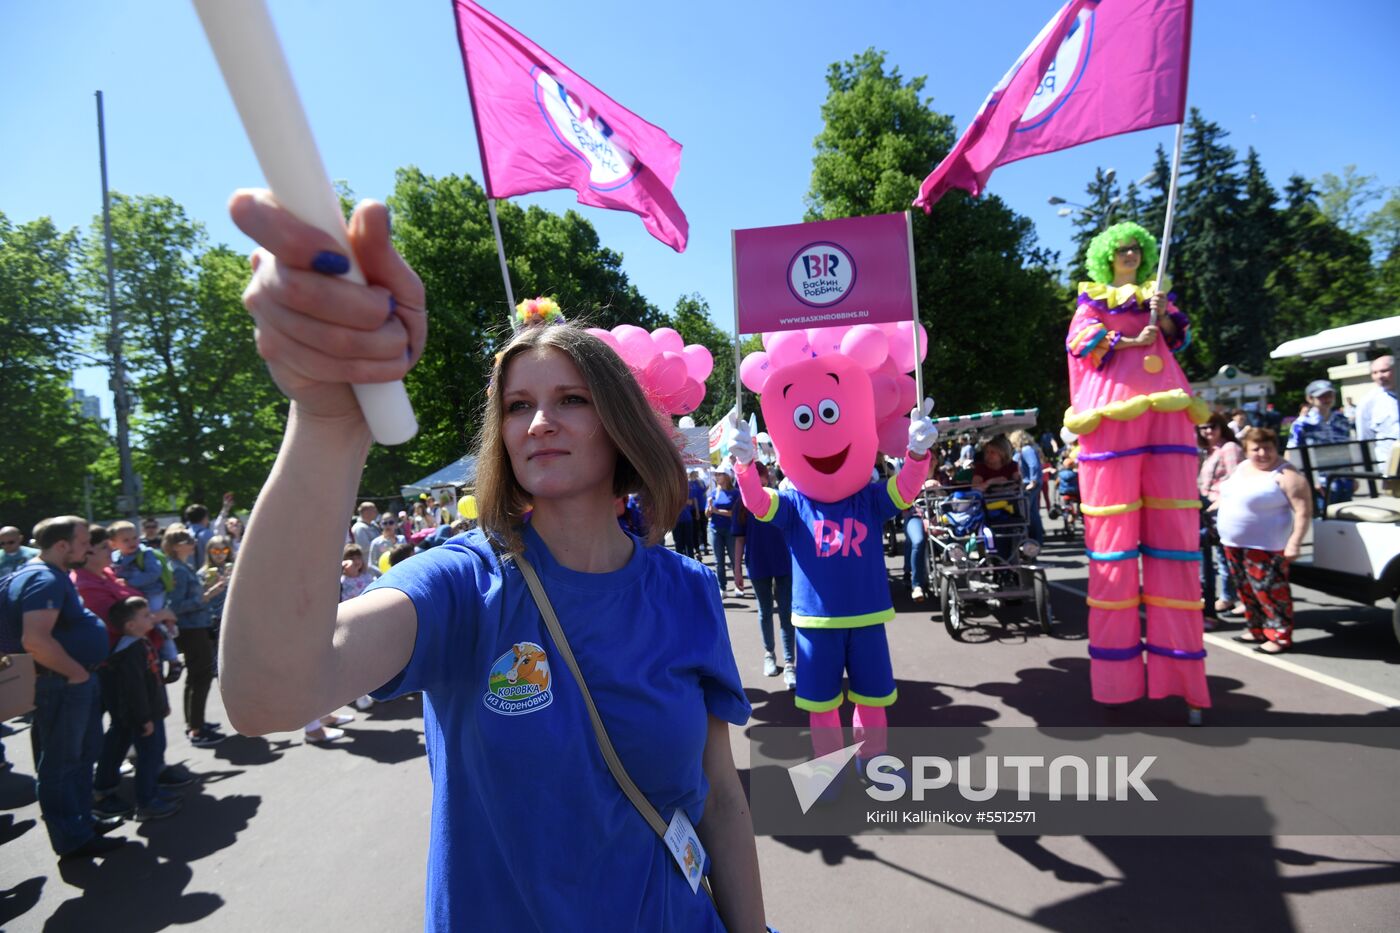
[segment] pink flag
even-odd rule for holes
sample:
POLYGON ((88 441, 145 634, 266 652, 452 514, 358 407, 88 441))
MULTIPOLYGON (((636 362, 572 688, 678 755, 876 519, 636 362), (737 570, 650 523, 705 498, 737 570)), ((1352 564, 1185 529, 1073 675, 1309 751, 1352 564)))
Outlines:
POLYGON ((1068 0, 996 86, 952 151, 923 182, 914 204, 927 210, 952 187, 980 195, 994 168, 1021 159, 1078 145, 1108 136, 1180 122, 1184 119, 1189 60, 1192 0, 1068 0))
POLYGON ((470 0, 454 0, 459 39, 473 108, 488 197, 501 198, 538 191, 573 188, 583 204, 638 213, 649 233, 679 252, 685 251, 689 225, 671 190, 678 172, 682 147, 664 131, 622 107, 514 29, 470 0))

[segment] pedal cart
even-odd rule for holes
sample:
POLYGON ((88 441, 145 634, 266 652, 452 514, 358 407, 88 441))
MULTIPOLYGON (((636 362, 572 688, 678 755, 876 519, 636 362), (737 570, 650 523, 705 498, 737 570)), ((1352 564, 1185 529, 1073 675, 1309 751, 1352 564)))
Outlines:
MULTIPOLYGON (((1023 487, 1016 483, 992 485, 978 491, 969 483, 954 483, 926 492, 922 500, 929 546, 927 552, 929 582, 938 594, 945 629, 957 640, 966 627, 967 608, 973 603, 995 608, 1021 604, 1030 606, 1043 633, 1050 633, 1053 621, 1048 584, 1044 569, 1035 563, 1040 547, 1028 534, 1028 501, 1023 487)), ((932 419, 943 435, 972 433, 978 441, 1016 429, 1034 427, 1038 409, 1015 409, 932 419)))

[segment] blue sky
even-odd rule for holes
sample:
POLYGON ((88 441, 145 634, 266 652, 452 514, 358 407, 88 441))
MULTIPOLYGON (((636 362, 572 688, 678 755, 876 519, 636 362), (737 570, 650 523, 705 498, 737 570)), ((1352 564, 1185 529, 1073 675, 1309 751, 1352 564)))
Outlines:
MULTIPOLYGON (((485 5, 627 107, 664 128, 685 147, 676 194, 692 225, 689 249, 678 255, 651 238, 633 215, 582 208, 644 295, 664 309, 692 290, 706 296, 720 325, 729 328, 732 312, 729 230, 800 221, 829 65, 874 45, 906 76, 927 75, 926 94, 963 129, 991 87, 1059 5, 1053 0, 802 2, 712 0, 708 4, 634 4, 627 10, 560 0, 487 0, 485 5)), ((176 0, 7 0, 0 13, 0 210, 17 223, 48 214, 62 227, 87 226, 101 207, 93 91, 105 91, 110 185, 124 193, 170 195, 206 226, 213 241, 251 248, 224 213, 232 189, 261 184, 261 176, 190 4, 176 0)), ((1400 5, 1390 0, 1359 0, 1327 5, 1290 0, 1203 0, 1195 13, 1190 102, 1228 130, 1241 154, 1253 144, 1277 188, 1294 172, 1312 177, 1353 164, 1389 185, 1400 184, 1395 49, 1400 36, 1400 5)), ((385 197, 397 167, 413 163, 432 174, 481 173, 449 0, 271 0, 272 11, 329 173, 348 181, 361 196, 385 197)), ((1096 165, 1113 166, 1125 180, 1145 173, 1157 143, 1170 147, 1172 130, 1161 128, 1025 161, 998 170, 989 188, 1033 221, 1042 242, 1065 253, 1071 225, 1045 202, 1052 193, 1077 201, 1096 165)), ((561 212, 574 204, 572 191, 521 198, 561 212)), ((106 377, 98 370, 80 375, 79 386, 98 393, 106 377)))

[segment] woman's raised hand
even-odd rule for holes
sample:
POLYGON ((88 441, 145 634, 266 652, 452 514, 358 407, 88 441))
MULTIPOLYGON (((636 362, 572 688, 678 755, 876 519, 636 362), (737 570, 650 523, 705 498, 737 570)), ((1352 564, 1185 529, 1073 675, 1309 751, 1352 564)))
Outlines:
POLYGON ((277 385, 301 412, 322 418, 363 420, 350 385, 400 381, 423 352, 427 327, 423 283, 392 247, 386 206, 369 200, 356 207, 347 231, 355 258, 369 284, 359 285, 339 277, 350 268, 342 249, 331 236, 296 219, 279 204, 269 191, 242 189, 230 199, 230 214, 239 228, 260 245, 251 256, 253 277, 242 298, 255 323, 255 343, 277 385))

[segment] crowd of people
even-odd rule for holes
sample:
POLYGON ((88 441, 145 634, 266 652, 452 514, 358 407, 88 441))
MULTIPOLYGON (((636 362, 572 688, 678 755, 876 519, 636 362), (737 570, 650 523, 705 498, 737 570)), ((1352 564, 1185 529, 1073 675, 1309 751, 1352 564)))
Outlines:
MULTIPOLYGON (((124 820, 149 821, 173 816, 181 809, 177 791, 197 779, 185 766, 165 761, 169 684, 180 692, 182 721, 190 746, 210 749, 228 738, 222 724, 208 720, 207 702, 217 671, 218 638, 232 574, 243 539, 244 521, 233 512, 234 497, 227 494, 218 515, 195 503, 166 527, 155 517, 99 525, 73 515, 43 519, 28 536, 12 525, 0 529, 0 578, 6 590, 6 612, 11 619, 0 649, 34 655, 36 692, 31 734, 39 800, 55 853, 68 859, 100 855, 122 843, 105 835, 124 820), (120 793, 122 775, 133 774, 131 800, 120 793)), ((391 566, 472 526, 421 500, 414 504, 415 523, 407 511, 380 514, 373 502, 364 502, 346 527, 339 598, 354 599, 391 566)), ((325 744, 342 738, 354 715, 334 710, 303 727, 307 744, 325 744)), ((0 771, 13 767, 0 743, 0 771)), ((354 703, 362 711, 374 703, 367 694, 354 703)))

